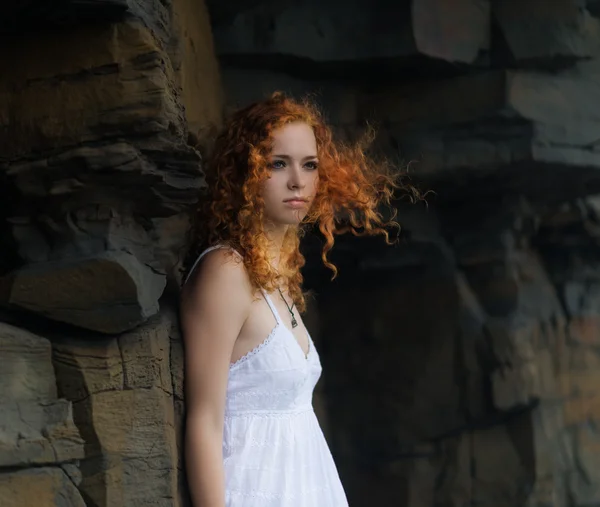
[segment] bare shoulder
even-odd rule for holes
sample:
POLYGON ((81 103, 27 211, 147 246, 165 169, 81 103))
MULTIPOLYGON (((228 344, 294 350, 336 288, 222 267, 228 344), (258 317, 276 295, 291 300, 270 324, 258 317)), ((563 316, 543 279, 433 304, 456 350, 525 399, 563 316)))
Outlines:
POLYGON ((186 398, 189 413, 208 414, 209 420, 216 421, 215 427, 222 427, 222 421, 228 374, 233 348, 239 334, 250 312, 252 300, 251 285, 243 264, 235 254, 224 249, 216 249, 205 255, 191 274, 181 293, 180 320, 185 352, 186 398))
POLYGON ((246 273, 241 258, 234 252, 225 248, 218 248, 207 253, 199 263, 195 270, 191 273, 189 283, 195 286, 198 279, 204 279, 208 276, 223 279, 247 279, 246 273))
POLYGON ((231 299, 230 304, 243 304, 246 300, 250 303, 252 294, 251 285, 242 261, 236 253, 224 248, 218 248, 206 254, 196 268, 190 275, 189 279, 182 289, 182 309, 190 305, 195 307, 208 297, 217 304, 224 299, 231 299))

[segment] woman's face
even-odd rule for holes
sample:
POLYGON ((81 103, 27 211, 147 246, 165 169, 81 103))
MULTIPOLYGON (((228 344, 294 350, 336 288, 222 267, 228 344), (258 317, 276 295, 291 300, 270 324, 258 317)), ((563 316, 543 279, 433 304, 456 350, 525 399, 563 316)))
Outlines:
POLYGON ((273 133, 273 147, 271 155, 271 174, 268 180, 264 183, 263 194, 265 206, 265 218, 275 225, 295 225, 300 223, 307 213, 315 196, 319 179, 316 140, 312 128, 304 122, 296 122, 285 125, 273 133))

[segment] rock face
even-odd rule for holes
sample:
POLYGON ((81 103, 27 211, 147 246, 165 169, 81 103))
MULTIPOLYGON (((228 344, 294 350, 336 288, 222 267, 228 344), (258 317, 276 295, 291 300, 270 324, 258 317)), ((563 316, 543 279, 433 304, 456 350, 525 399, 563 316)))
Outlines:
MULTIPOLYGON (((164 312, 135 331, 113 338, 90 344, 88 340, 55 340, 54 365, 57 371, 58 387, 62 395, 74 403, 74 418, 86 445, 86 454, 80 465, 83 477, 79 487, 89 505, 125 506, 138 505, 172 506, 180 504, 177 494, 178 468, 175 407, 170 358, 175 318, 164 312)), ((182 369, 182 364, 174 364, 174 371, 182 369)))
POLYGON ((80 478, 80 473, 75 463, 84 456, 84 443, 73 420, 73 408, 71 402, 58 397, 54 370, 52 364, 52 348, 49 340, 4 323, 0 323, 0 354, 2 361, 0 377, 0 497, 2 504, 15 507, 32 505, 85 507, 83 499, 77 488, 80 478))
POLYGON ((353 137, 367 118, 379 124, 378 148, 394 161, 411 165, 412 180, 433 191, 428 208, 401 206, 400 221, 404 228, 399 247, 387 248, 378 240, 340 238, 332 256, 341 271, 338 280, 329 284, 329 273, 319 267, 318 241, 307 240, 307 283, 318 293, 314 328, 325 369, 318 397, 329 439, 352 505, 461 506, 588 506, 600 502, 595 402, 598 356, 595 344, 600 337, 596 283, 599 258, 597 197, 600 187, 597 135, 600 122, 594 105, 600 84, 598 12, 596 2, 490 2, 413 0, 405 2, 302 3, 255 3, 227 13, 215 4, 215 39, 229 100, 242 105, 278 88, 296 95, 315 94, 341 137, 353 137))
POLYGON ((222 109, 241 105, 279 89, 295 95, 316 94, 340 138, 353 138, 368 119, 380 125, 376 148, 396 162, 411 165, 413 181, 434 192, 427 207, 399 204, 403 232, 398 247, 385 247, 380 239, 341 238, 332 256, 341 273, 333 284, 318 262, 318 238, 306 238, 307 284, 319 294, 306 319, 319 349, 325 371, 314 400, 352 506, 463 507, 589 507, 600 504, 598 369, 600 365, 600 181, 598 93, 600 86, 600 2, 577 0, 494 2, 487 0, 322 1, 290 2, 197 0, 66 0, 60 3, 28 0, 0 10, 0 235, 0 506, 120 507, 189 505, 183 468, 184 369, 173 294, 188 219, 187 208, 204 184, 200 156, 190 141, 220 122, 222 109))
POLYGON ((0 324, 0 506, 121 507, 181 505, 186 496, 181 469, 180 437, 183 411, 182 356, 176 332, 174 312, 161 299, 168 283, 178 283, 177 266, 188 222, 186 209, 203 186, 200 154, 187 142, 190 137, 220 121, 223 98, 208 16, 203 2, 183 0, 143 3, 124 0, 89 2, 73 0, 57 3, 30 1, 4 9, 1 23, 0 66, 4 71, 0 80, 0 302, 1 317, 14 325, 0 324), (37 330, 36 336, 20 327, 37 330))
MULTIPOLYGON (((15 33, 8 36, 0 55, 0 66, 12 69, 0 82, 0 152, 4 158, 2 199, 15 199, 14 206, 7 210, 8 228, 5 234, 15 246, 20 262, 13 266, 6 303, 61 321, 105 333, 117 333, 131 329, 158 312, 158 302, 184 236, 185 220, 181 220, 183 207, 195 200, 202 183, 199 154, 186 143, 188 132, 219 121, 221 95, 206 14, 197 2, 178 1, 146 8, 124 5, 123 18, 111 23, 74 24, 32 33, 15 33)), ((95 4, 104 13, 103 2, 87 4, 73 1, 73 13, 92 15, 95 4)), ((122 3, 106 2, 115 8, 122 3)))
MULTIPOLYGON (((338 252, 342 274, 333 287, 320 286, 320 332, 328 339, 324 379, 330 437, 350 494, 360 506, 373 502, 386 505, 403 504, 414 506, 479 504, 486 505, 569 505, 567 498, 579 498, 577 506, 594 502, 598 493, 582 489, 577 438, 594 418, 588 404, 594 382, 588 374, 598 358, 592 348, 575 345, 572 333, 578 319, 569 313, 564 304, 562 288, 547 249, 536 244, 540 233, 515 227, 493 228, 488 216, 486 230, 482 223, 452 231, 429 227, 430 237, 422 234, 428 222, 406 220, 407 231, 417 235, 401 255, 375 247, 356 255, 362 263, 355 267, 338 252), (467 248, 469 232, 479 241, 467 248), (570 477, 567 486, 560 477, 570 477)), ((586 447, 587 459, 594 460, 595 453, 586 447)), ((589 306, 584 295, 581 306, 589 306)))
POLYGON ((182 471, 181 437, 183 388, 182 384, 183 356, 174 312, 163 307, 162 312, 134 331, 115 337, 91 340, 84 337, 53 337, 53 342, 6 324, 0 325, 0 348, 3 360, 0 382, 2 393, 0 400, 0 497, 3 505, 23 507, 36 505, 65 507, 106 506, 126 507, 139 505, 168 506, 184 505, 186 496, 182 471))

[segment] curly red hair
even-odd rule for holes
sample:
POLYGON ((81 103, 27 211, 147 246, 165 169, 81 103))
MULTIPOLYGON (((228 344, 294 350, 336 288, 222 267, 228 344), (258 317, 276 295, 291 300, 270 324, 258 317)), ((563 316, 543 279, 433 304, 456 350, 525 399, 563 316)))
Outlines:
POLYGON ((287 287, 294 302, 301 312, 305 310, 301 270, 305 260, 298 247, 303 227, 289 227, 284 241, 278 273, 273 269, 268 260, 267 253, 268 240, 263 229, 264 202, 261 196, 262 183, 269 177, 273 132, 287 123, 303 122, 312 127, 317 142, 319 182, 315 199, 302 224, 317 224, 325 239, 322 255, 323 263, 337 275, 336 267, 328 261, 327 255, 333 246, 335 235, 348 232, 358 235, 382 234, 387 242, 391 243, 386 228, 399 225, 394 221, 395 211, 390 219, 384 219, 379 205, 390 205, 395 190, 401 188, 416 197, 417 192, 412 186, 400 184, 400 172, 390 172, 388 164, 377 164, 365 154, 366 143, 361 142, 351 145, 333 142, 331 131, 316 106, 307 100, 296 101, 278 92, 266 100, 254 103, 240 110, 232 116, 216 139, 210 157, 205 161, 204 169, 209 192, 200 202, 191 231, 191 243, 184 270, 188 271, 198 254, 209 245, 226 244, 242 254, 244 264, 253 287, 271 292, 282 285, 287 287))

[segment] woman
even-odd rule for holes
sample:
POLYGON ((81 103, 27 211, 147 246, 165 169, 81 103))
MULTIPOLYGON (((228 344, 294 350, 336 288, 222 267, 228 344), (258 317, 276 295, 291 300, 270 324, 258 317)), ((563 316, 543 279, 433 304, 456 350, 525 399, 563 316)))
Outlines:
POLYGON ((335 272, 335 267, 327 261, 327 253, 334 244, 334 234, 349 231, 359 234, 383 234, 387 241, 386 222, 377 209, 380 203, 389 204, 397 179, 368 161, 361 146, 344 147, 333 144, 331 132, 313 105, 293 101, 280 93, 235 113, 220 134, 205 168, 210 192, 198 216, 182 294, 181 317, 186 353, 186 463, 194 507, 342 507, 348 504, 334 463, 312 407, 312 391, 322 371, 319 356, 300 316, 305 309, 300 269, 305 262, 298 248, 302 224, 318 224, 325 240, 322 259, 335 272))

